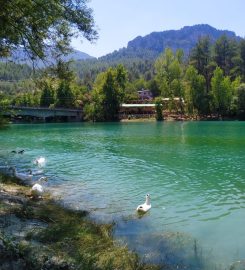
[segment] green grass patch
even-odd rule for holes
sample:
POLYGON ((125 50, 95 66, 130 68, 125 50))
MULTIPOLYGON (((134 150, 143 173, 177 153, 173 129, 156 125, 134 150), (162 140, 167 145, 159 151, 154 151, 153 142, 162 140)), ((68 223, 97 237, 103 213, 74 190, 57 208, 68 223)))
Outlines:
POLYGON ((120 246, 115 243, 112 236, 113 224, 98 224, 89 219, 87 211, 77 211, 66 208, 54 201, 49 195, 40 200, 33 200, 28 196, 30 188, 17 185, 16 179, 0 175, 4 189, 8 190, 22 196, 25 200, 16 207, 11 208, 11 212, 23 221, 32 220, 42 221, 46 224, 28 232, 24 241, 12 245, 11 240, 5 242, 10 248, 14 258, 21 259, 22 264, 24 263, 26 270, 45 269, 73 269, 77 270, 82 269, 88 269, 95 270, 104 269, 108 270, 113 269, 138 270, 151 269, 159 269, 158 266, 144 264, 135 253, 131 252, 125 247, 120 246), (12 180, 15 184, 11 184, 12 180))

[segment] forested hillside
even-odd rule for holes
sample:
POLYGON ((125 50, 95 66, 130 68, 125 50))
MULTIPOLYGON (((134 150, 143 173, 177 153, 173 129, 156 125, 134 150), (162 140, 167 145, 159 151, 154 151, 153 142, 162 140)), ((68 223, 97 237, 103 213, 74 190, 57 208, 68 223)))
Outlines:
MULTIPOLYGON (((118 116, 119 104, 127 102, 134 102, 138 97, 138 91, 142 89, 149 89, 158 107, 170 111, 187 115, 237 118, 244 119, 245 115, 245 40, 235 36, 233 32, 215 30, 216 36, 205 35, 199 36, 200 32, 194 32, 190 37, 198 39, 186 56, 184 49, 166 48, 160 53, 147 50, 146 55, 144 50, 137 49, 138 55, 134 54, 134 50, 125 48, 97 60, 76 61, 71 64, 60 61, 56 66, 48 68, 35 74, 35 81, 30 68, 22 66, 11 63, 7 65, 2 63, 0 75, 5 81, 1 81, 0 90, 5 96, 5 101, 15 105, 54 107, 83 107, 86 118, 95 121, 105 121, 116 120, 118 116), (162 98, 168 98, 169 102, 162 105, 162 98), (173 101, 176 96, 181 101, 178 105, 173 101), (11 82, 14 73, 18 80, 11 82)), ((202 25, 193 27, 184 27, 182 31, 184 41, 191 29, 205 29, 212 32, 213 27, 202 25)))
POLYGON ((12 62, 0 62, 0 94, 2 93, 3 94, 10 97, 10 96, 14 96, 20 93, 31 92, 35 88, 34 77, 33 71, 31 67, 25 64, 24 65, 16 64, 12 62))
POLYGON ((237 42, 242 39, 240 37, 236 36, 234 32, 226 30, 218 30, 213 27, 206 24, 199 24, 201 25, 186 26, 179 30, 172 30, 160 32, 154 32, 144 37, 139 36, 128 42, 127 48, 122 48, 118 50, 97 59, 82 61, 76 61, 74 64, 74 69, 78 74, 80 79, 86 79, 91 78, 93 81, 98 73, 106 70, 110 66, 115 66, 122 63, 130 72, 129 73, 132 79, 137 79, 141 74, 145 77, 149 76, 152 65, 155 60, 166 48, 171 48, 174 52, 178 49, 183 49, 185 61, 187 60, 190 54, 192 49, 201 37, 209 37, 210 43, 214 44, 217 39, 224 35, 237 42))
MULTIPOLYGON (((129 71, 129 75, 132 80, 137 79, 141 76, 150 77, 152 73, 152 67, 155 60, 166 48, 170 48, 174 51, 181 48, 184 52, 184 58, 187 60, 192 49, 201 37, 209 37, 210 43, 212 44, 220 37, 224 35, 237 42, 242 39, 240 37, 236 36, 234 32, 226 30, 218 30, 211 26, 204 24, 199 24, 201 25, 186 26, 179 30, 172 30, 160 32, 154 32, 144 37, 139 36, 128 42, 128 46, 96 59, 82 52, 76 50, 67 56, 63 57, 63 61, 74 60, 71 67, 77 74, 80 79, 87 81, 93 81, 99 73, 104 71, 111 66, 116 66, 119 64, 123 64, 129 71)), ((21 64, 26 63, 31 67, 32 63, 29 59, 28 61, 24 51, 20 49, 12 53, 12 57, 8 59, 13 62, 21 64)), ((23 77, 23 71, 18 68, 20 75, 13 71, 13 75, 9 73, 9 69, 8 66, 5 70, 5 76, 12 77, 12 80, 19 80, 19 77, 23 77)), ((49 64, 54 63, 54 59, 50 56, 45 63, 47 67, 49 64)), ((44 63, 39 61, 37 66, 44 68, 44 63)))
POLYGON ((32 73, 32 69, 30 66, 26 65, 14 64, 16 63, 10 62, 0 62, 0 80, 3 81, 17 81, 30 78, 30 77, 32 73))

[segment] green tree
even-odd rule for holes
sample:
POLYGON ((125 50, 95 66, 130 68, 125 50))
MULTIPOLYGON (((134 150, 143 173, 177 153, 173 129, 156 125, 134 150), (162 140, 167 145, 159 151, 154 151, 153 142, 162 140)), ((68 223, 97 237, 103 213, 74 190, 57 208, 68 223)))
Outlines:
POLYGON ((237 77, 236 77, 234 81, 231 82, 232 93, 231 94, 231 99, 230 112, 231 116, 233 116, 237 115, 238 111, 238 89, 241 84, 241 77, 239 76, 237 77))
POLYGON ((92 92, 92 100, 91 104, 86 106, 86 111, 89 118, 95 121, 114 121, 118 120, 119 114, 120 106, 123 100, 126 86, 127 82, 127 73, 123 66, 120 65, 116 68, 110 68, 105 72, 98 75, 94 88, 92 92))
POLYGON ((232 90, 231 82, 229 77, 224 77, 224 75, 223 70, 219 67, 218 66, 214 72, 214 75, 211 81, 211 87, 212 85, 211 92, 213 100, 213 106, 215 110, 219 115, 223 116, 227 114, 229 112, 231 104, 232 90))
POLYGON ((107 121, 113 120, 117 120, 118 118, 118 114, 120 106, 120 98, 118 98, 118 95, 114 78, 113 70, 109 69, 106 74, 105 82, 104 83, 102 87, 102 91, 104 95, 103 105, 104 115, 104 119, 107 121))
POLYGON ((0 128, 2 128, 6 126, 8 122, 6 118, 4 118, 4 114, 7 110, 8 112, 8 107, 10 104, 10 102, 6 95, 4 95, 4 94, 0 92, 0 128))
POLYGON ((241 76, 244 83, 245 81, 245 39, 241 40, 240 44, 239 48, 240 46, 240 66, 241 76))
POLYGON ((207 93, 209 92, 211 79, 213 72, 214 68, 214 64, 211 60, 211 45, 210 38, 208 37, 203 37, 198 40, 198 41, 194 48, 192 49, 190 57, 190 64, 194 66, 198 72, 198 74, 203 75, 205 79, 206 83, 206 89, 207 93))
POLYGON ((200 38, 195 46, 192 50, 191 54, 190 59, 191 64, 197 69, 198 73, 203 75, 204 76, 205 76, 208 64, 209 64, 211 57, 211 47, 210 38, 208 37, 204 37, 200 38))
POLYGON ((55 100, 54 91, 52 87, 49 83, 45 81, 42 86, 42 91, 40 99, 40 106, 43 107, 49 107, 50 105, 55 103, 55 100))
POLYGON ((48 69, 49 75, 50 77, 50 75, 60 80, 64 80, 69 83, 75 80, 75 76, 74 71, 70 69, 71 62, 66 62, 60 59, 57 62, 57 64, 55 66, 48 69))
POLYGON ((123 102, 127 103, 131 103, 136 101, 137 100, 139 96, 137 91, 138 87, 137 89, 135 85, 132 81, 132 83, 128 82, 125 89, 124 95, 123 102))
POLYGON ((56 103, 56 107, 72 108, 74 105, 75 100, 75 96, 73 92, 69 83, 63 80, 62 81, 61 80, 57 89, 56 97, 57 99, 56 103))
POLYGON ((237 44, 234 40, 230 39, 225 35, 223 35, 215 42, 214 49, 214 59, 217 64, 223 71, 225 76, 232 75, 232 70, 235 66, 234 60, 236 55, 237 55, 238 50, 237 49, 237 44))
POLYGON ((160 96, 160 90, 157 82, 156 79, 154 79, 150 80, 147 84, 147 87, 151 92, 153 96, 153 97, 157 97, 160 96))
POLYGON ((187 104, 187 108, 189 113, 193 114, 194 113, 203 114, 207 114, 208 110, 208 98, 205 85, 205 79, 203 75, 198 74, 198 72, 193 66, 189 66, 187 69, 185 77, 186 81, 186 91, 185 100, 187 104))
POLYGON ((104 119, 107 121, 113 121, 118 120, 120 107, 124 97, 124 93, 126 85, 127 79, 127 73, 125 69, 122 65, 119 65, 115 70, 111 69, 110 69, 106 72, 105 81, 102 87, 102 91, 104 96, 103 105, 104 115, 104 119))
POLYGON ((91 41, 97 37, 97 33, 95 29, 94 22, 91 9, 87 7, 87 0, 49 0, 45 1, 41 0, 30 1, 24 0, 12 0, 10 1, 0 0, 1 9, 0 10, 0 56, 8 56, 16 48, 22 46, 31 59, 37 59, 35 58, 45 59, 46 54, 52 51, 57 55, 66 53, 69 49, 70 42, 72 37, 80 34, 87 39, 91 41))
POLYGON ((135 82, 133 82, 134 88, 137 92, 138 91, 146 88, 146 82, 142 76, 141 77, 133 81, 135 82))
POLYGON ((116 68, 116 79, 115 77, 117 85, 121 88, 121 92, 123 92, 125 90, 128 77, 127 79, 128 74, 127 76, 127 72, 126 70, 122 64, 119 64, 116 68))
POLYGON ((85 119, 88 120, 92 120, 93 122, 98 121, 104 121, 103 104, 103 97, 99 91, 97 90, 99 89, 93 89, 91 96, 91 100, 85 104, 84 109, 85 119))
POLYGON ((245 84, 241 84, 238 88, 237 90, 238 98, 237 107, 238 111, 238 116, 241 120, 245 120, 245 84))
POLYGON ((156 60, 155 64, 156 76, 156 80, 158 84, 161 91, 161 95, 164 97, 170 98, 169 109, 171 110, 174 105, 173 101, 174 97, 178 97, 183 98, 183 86, 182 82, 183 70, 181 63, 182 62, 181 55, 181 51, 177 51, 175 55, 172 50, 168 47, 160 57, 156 60))

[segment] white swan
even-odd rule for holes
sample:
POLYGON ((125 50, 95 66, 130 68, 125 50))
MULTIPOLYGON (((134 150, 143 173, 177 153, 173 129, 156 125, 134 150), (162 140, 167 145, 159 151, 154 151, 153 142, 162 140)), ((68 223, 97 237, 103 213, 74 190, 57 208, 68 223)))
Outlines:
POLYGON ((27 171, 31 173, 29 174, 32 174, 34 176, 43 174, 44 171, 42 169, 40 170, 34 170, 31 169, 27 171))
POLYGON ((23 173, 17 172, 16 168, 15 167, 11 167, 10 166, 9 171, 12 171, 13 172, 13 176, 14 176, 19 179, 25 182, 26 181, 31 181, 33 176, 29 170, 28 173, 23 173))
POLYGON ((150 196, 148 193, 146 196, 146 200, 144 204, 139 205, 136 210, 139 212, 144 212, 144 213, 148 211, 151 207, 150 200, 150 196))
POLYGON ((45 159, 44 157, 38 157, 40 158, 36 158, 34 161, 34 165, 35 164, 41 167, 41 166, 45 165, 46 160, 45 159))
POLYGON ((31 195, 35 198, 41 197, 44 192, 44 189, 42 185, 40 184, 47 181, 47 177, 42 177, 37 181, 38 182, 34 184, 31 189, 31 195))

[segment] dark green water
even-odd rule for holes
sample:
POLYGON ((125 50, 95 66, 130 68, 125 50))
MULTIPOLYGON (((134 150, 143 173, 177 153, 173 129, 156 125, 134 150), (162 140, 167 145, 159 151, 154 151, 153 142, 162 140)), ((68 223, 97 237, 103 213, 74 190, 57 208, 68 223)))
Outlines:
POLYGON ((176 265, 175 255, 191 269, 228 269, 232 263, 238 260, 245 260, 245 122, 180 122, 154 123, 70 124, 27 125, 13 125, 8 129, 0 132, 1 145, 0 154, 0 165, 15 165, 19 171, 35 166, 32 161, 39 156, 47 158, 44 172, 49 178, 48 189, 57 194, 61 194, 65 202, 73 207, 89 209, 96 218, 107 221, 115 220, 119 221, 114 234, 128 242, 129 246, 146 255, 145 260, 168 260, 169 264, 176 265), (141 218, 135 212, 136 206, 144 201, 145 193, 150 193, 152 202, 152 210, 141 218), (24 155, 12 154, 11 150, 26 149, 24 155), (167 259, 164 253, 169 252, 167 259))

